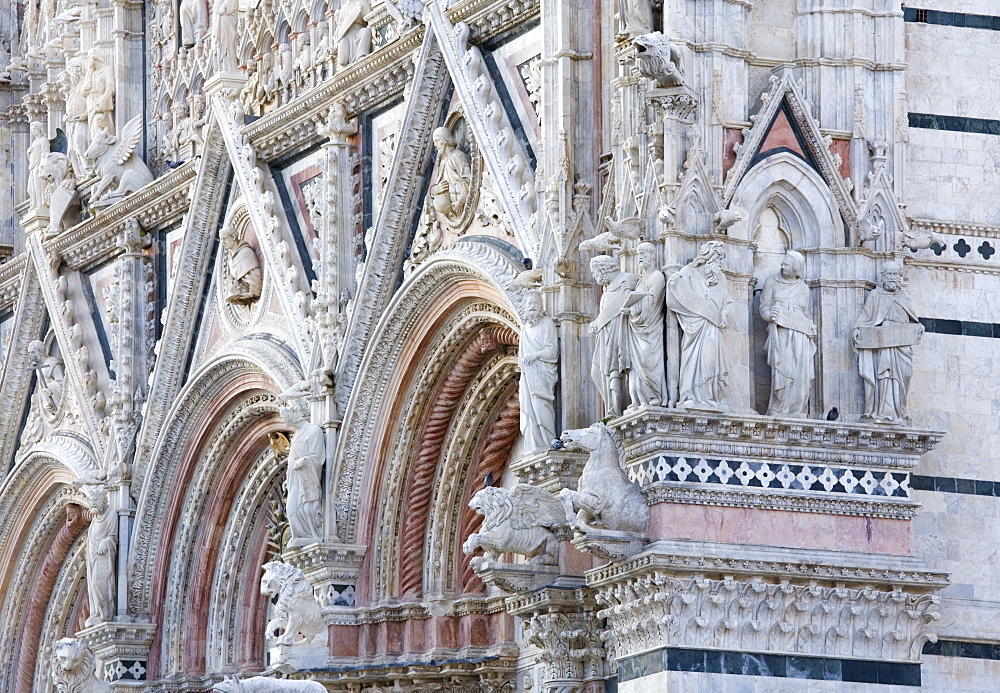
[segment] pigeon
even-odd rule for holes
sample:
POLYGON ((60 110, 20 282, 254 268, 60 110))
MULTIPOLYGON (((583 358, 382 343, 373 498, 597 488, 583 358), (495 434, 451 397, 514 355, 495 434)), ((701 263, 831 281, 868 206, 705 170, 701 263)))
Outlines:
POLYGON ((565 443, 561 439, 557 438, 552 440, 550 445, 552 450, 560 450, 565 447, 565 443))
POLYGON ((826 419, 829 421, 835 421, 839 419, 840 414, 838 409, 835 405, 827 414, 826 419))
POLYGON ((488 472, 484 480, 484 488, 492 486, 494 482, 494 476, 492 472, 488 472))

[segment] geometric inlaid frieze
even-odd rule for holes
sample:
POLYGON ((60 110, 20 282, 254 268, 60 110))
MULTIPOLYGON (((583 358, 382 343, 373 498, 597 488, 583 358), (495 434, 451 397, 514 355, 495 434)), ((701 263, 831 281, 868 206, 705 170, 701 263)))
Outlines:
POLYGON ((843 468, 794 464, 777 464, 735 459, 715 459, 700 457, 675 457, 662 455, 627 466, 629 479, 643 487, 656 483, 666 483, 671 485, 707 484, 749 489, 775 489, 795 493, 849 495, 890 498, 910 499, 909 473, 843 468))

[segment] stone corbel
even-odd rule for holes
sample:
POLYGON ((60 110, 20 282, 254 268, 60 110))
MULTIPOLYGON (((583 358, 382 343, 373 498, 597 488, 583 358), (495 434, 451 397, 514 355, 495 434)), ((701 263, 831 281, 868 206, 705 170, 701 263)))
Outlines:
POLYGON ((547 693, 576 693, 603 690, 606 656, 593 591, 585 588, 571 587, 550 587, 507 600, 507 610, 521 621, 525 642, 521 645, 531 645, 539 649, 537 660, 542 666, 542 692, 547 693))
POLYGON ((78 638, 92 650, 101 663, 105 681, 109 682, 115 691, 135 691, 136 685, 147 680, 147 674, 149 650, 155 634, 156 625, 151 623, 135 622, 126 623, 118 622, 106 622, 88 628, 78 633, 78 638))
POLYGON ((288 549, 282 555, 283 561, 301 570, 312 585, 322 608, 325 620, 330 624, 330 618, 337 613, 340 607, 354 607, 354 591, 366 549, 364 545, 329 543, 322 543, 288 549))

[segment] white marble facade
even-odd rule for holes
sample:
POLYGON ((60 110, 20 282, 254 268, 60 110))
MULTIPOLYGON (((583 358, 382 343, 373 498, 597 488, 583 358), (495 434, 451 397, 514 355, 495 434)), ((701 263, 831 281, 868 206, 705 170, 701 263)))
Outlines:
POLYGON ((998 10, 989 0, 946 0, 918 7, 887 0, 610 0, 596 4, 545 0, 143 0, 16 0, 0 18, 0 194, 0 556, 0 682, 2 691, 574 691, 953 691, 992 690, 1000 655, 1000 468, 996 465, 1000 371, 1000 122, 995 91, 998 10))

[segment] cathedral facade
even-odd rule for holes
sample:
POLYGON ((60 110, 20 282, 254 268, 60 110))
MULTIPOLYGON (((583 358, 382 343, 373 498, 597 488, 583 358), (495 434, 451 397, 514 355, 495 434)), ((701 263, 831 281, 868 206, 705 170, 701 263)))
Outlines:
POLYGON ((635 693, 709 691, 871 693, 1000 691, 1000 336, 1000 123, 997 106, 999 14, 992 0, 940 0, 918 8, 888 0, 13 0, 0 18, 0 690, 14 693, 263 691, 635 693))

